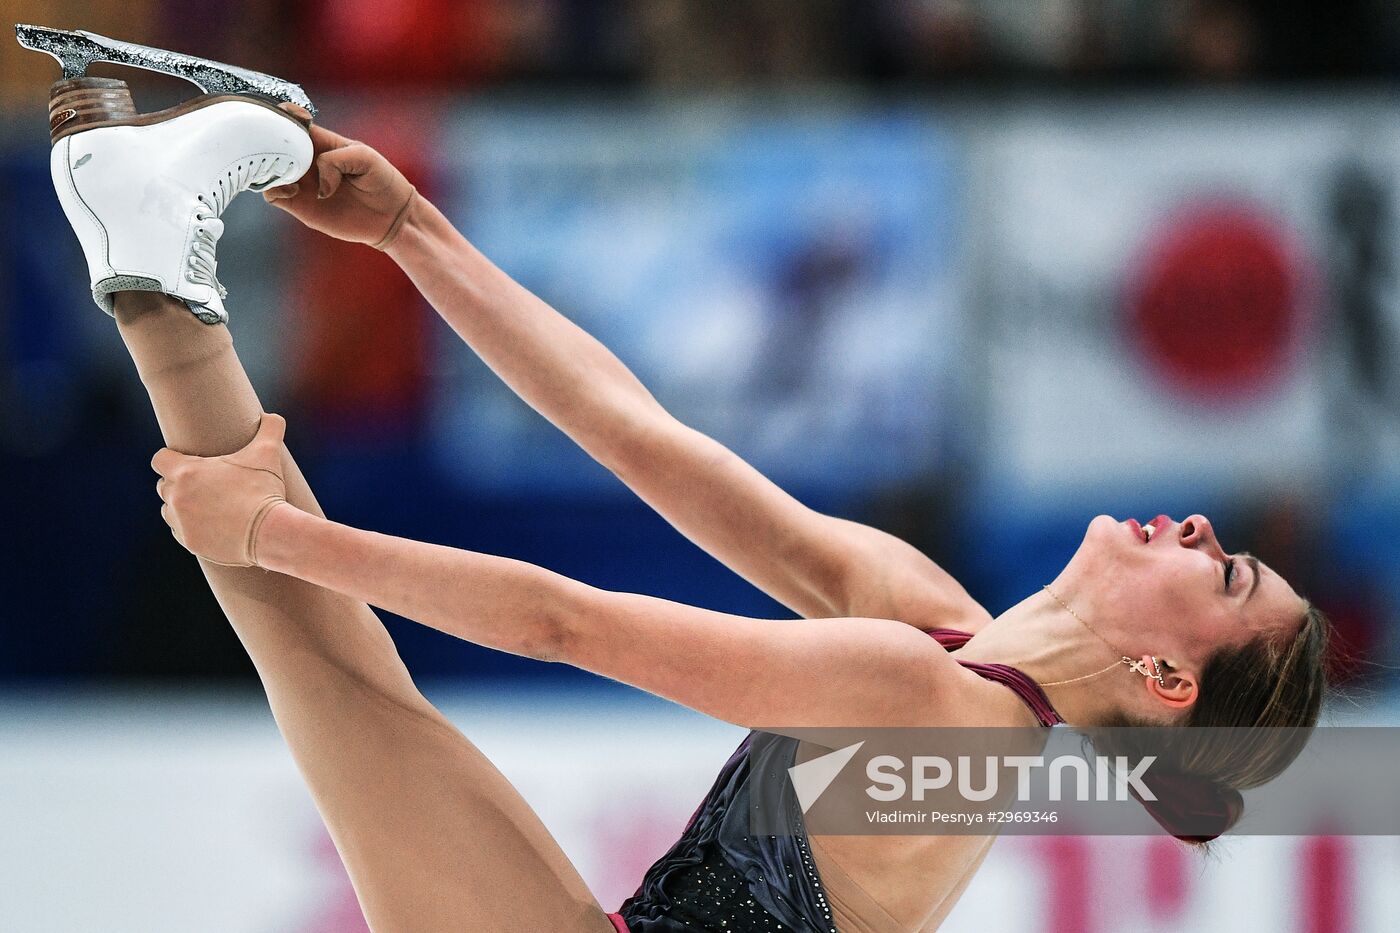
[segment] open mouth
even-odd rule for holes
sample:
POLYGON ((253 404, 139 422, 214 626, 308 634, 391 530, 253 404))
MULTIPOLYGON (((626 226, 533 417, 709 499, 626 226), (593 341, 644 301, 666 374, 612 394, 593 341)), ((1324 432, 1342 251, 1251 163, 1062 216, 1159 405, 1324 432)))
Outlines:
POLYGON ((1150 543, 1161 530, 1171 523, 1171 519, 1163 514, 1156 517, 1146 524, 1142 524, 1135 519, 1130 518, 1126 522, 1133 531, 1146 543, 1150 543))

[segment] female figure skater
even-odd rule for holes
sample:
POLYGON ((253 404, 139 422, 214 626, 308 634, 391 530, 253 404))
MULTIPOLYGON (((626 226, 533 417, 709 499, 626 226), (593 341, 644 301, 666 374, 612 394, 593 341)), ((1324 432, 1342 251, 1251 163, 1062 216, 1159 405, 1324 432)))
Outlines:
MULTIPOLYGON (((1204 516, 1139 524, 1099 515, 1054 583, 994 619, 944 571, 895 537, 807 509, 718 443, 673 420, 611 352, 492 265, 380 155, 366 146, 313 126, 314 158, 252 169, 230 187, 268 187, 264 197, 316 231, 387 250, 454 330, 519 394, 701 547, 805 618, 798 621, 757 621, 638 595, 602 591, 525 563, 361 531, 325 519, 283 444, 283 420, 263 413, 223 327, 196 320, 197 299, 121 279, 111 290, 113 314, 153 403, 168 447, 154 457, 163 514, 180 542, 195 554, 260 674, 274 713, 334 839, 373 929, 669 933, 682 930, 911 931, 935 929, 957 901, 993 842, 991 836, 749 837, 741 828, 748 775, 745 745, 729 762, 678 844, 654 866, 619 914, 606 914, 527 804, 490 762, 417 692, 370 604, 497 650, 573 664, 743 726, 1012 726, 1127 723, 1189 726, 1311 726, 1323 695, 1324 619, 1281 578, 1255 558, 1225 552, 1204 516)), ((1235 745, 1197 758, 1190 779, 1225 829, 1239 813, 1239 790, 1271 779, 1287 757, 1235 745)), ((63 186, 93 184, 55 154, 55 179, 63 186)), ((122 184, 139 188, 159 166, 132 163, 122 184)), ((105 222, 103 243, 121 241, 120 220, 105 222)))

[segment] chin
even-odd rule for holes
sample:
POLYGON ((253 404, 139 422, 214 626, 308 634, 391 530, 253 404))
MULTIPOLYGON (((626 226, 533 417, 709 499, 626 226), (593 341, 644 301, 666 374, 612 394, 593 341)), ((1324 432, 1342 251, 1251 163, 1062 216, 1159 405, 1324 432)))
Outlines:
POLYGON ((1118 545, 1126 541, 1126 529, 1123 523, 1111 515, 1101 514, 1094 517, 1088 524, 1081 547, 1100 545, 1118 545))
POLYGON ((1058 578, 1061 582, 1080 573, 1097 575, 1116 563, 1122 553, 1121 549, 1128 543, 1128 532, 1122 523, 1111 515, 1103 514, 1095 517, 1089 522, 1080 545, 1058 578))

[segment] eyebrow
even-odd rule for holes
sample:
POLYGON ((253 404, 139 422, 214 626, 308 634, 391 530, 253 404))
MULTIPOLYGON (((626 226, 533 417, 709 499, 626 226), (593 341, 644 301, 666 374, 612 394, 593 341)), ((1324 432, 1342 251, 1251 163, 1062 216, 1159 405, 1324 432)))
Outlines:
POLYGON ((1259 585, 1261 576, 1260 564, 1259 559, 1248 552, 1240 552, 1239 557, 1243 559, 1252 569, 1254 573, 1254 579, 1249 591, 1246 596, 1246 601, 1253 596, 1255 591, 1259 585))

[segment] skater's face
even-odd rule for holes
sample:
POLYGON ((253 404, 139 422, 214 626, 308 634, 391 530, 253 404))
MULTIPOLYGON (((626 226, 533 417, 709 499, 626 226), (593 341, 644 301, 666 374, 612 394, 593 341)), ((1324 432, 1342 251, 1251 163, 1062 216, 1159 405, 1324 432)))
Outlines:
POLYGON ((1222 547, 1208 518, 1194 514, 1179 522, 1163 514, 1144 526, 1134 520, 1120 521, 1103 514, 1090 523, 1080 547, 1054 585, 1054 590, 1073 594, 1074 609, 1114 648, 1136 657, 1147 654, 1170 660, 1176 668, 1190 667, 1197 671, 1220 648, 1239 647, 1260 638, 1280 644, 1294 635, 1308 606, 1286 581, 1260 561, 1245 553, 1229 553, 1222 547))

